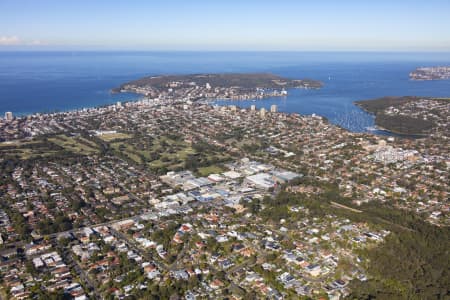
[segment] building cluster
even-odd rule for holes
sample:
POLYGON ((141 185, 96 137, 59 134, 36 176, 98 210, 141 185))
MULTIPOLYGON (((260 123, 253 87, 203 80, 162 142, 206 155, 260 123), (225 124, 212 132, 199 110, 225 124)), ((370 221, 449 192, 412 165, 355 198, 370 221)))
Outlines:
POLYGON ((16 240, 17 236, 14 232, 10 219, 7 213, 2 209, 0 209, 0 244, 2 244, 6 241, 4 241, 4 237, 8 237, 12 240, 16 240))
MULTIPOLYGON (((364 224, 354 224, 347 220, 337 220, 332 216, 322 219, 308 217, 308 210, 302 207, 291 207, 291 213, 300 215, 295 225, 287 225, 282 219, 279 225, 265 224, 245 208, 247 204, 271 195, 270 189, 299 177, 296 173, 245 158, 227 164, 228 171, 218 174, 211 174, 205 178, 197 177, 188 171, 170 172, 161 177, 161 181, 174 190, 183 190, 177 193, 153 199, 145 212, 122 220, 78 228, 52 235, 53 243, 60 244, 55 240, 64 239, 68 241, 62 253, 57 253, 51 243, 43 241, 25 246, 26 260, 33 264, 33 272, 20 275, 20 282, 17 286, 7 285, 10 296, 18 299, 29 295, 23 278, 33 283, 28 288, 32 287, 38 274, 49 274, 44 281, 45 290, 50 292, 59 289, 79 299, 84 299, 85 292, 82 286, 89 287, 90 295, 126 297, 147 289, 150 285, 159 285, 169 279, 178 282, 198 282, 186 292, 194 298, 214 294, 218 297, 224 296, 223 286, 236 285, 236 297, 242 296, 244 290, 253 290, 263 297, 281 298, 289 290, 299 295, 310 295, 326 292, 337 297, 348 293, 345 287, 352 278, 364 279, 366 275, 353 253, 354 249, 380 242, 387 233, 373 231, 364 224), (345 260, 347 266, 350 261, 354 268, 341 270, 339 260, 345 260), (278 274, 272 279, 264 279, 267 272, 278 274), (68 269, 76 269, 76 279, 68 269), (135 278, 145 278, 139 282, 135 278), (337 281, 335 274, 340 276, 337 281)), ((6 262, 8 272, 17 272, 17 266, 6 262)), ((73 171, 65 169, 72 176, 77 176, 73 171)), ((15 177, 21 176, 16 169, 15 177)))
POLYGON ((24 252, 26 261, 17 258, 17 253, 14 251, 6 250, 2 251, 2 256, 9 258, 1 264, 2 283, 7 289, 8 299, 29 299, 36 295, 32 291, 39 291, 38 296, 43 297, 57 291, 62 291, 64 294, 73 299, 81 300, 88 299, 87 294, 79 278, 74 273, 73 263, 70 259, 62 257, 60 253, 49 243, 44 242, 40 244, 27 244, 24 252))
POLYGON ((194 82, 187 83, 175 81, 168 83, 167 89, 162 89, 149 85, 144 86, 132 84, 127 84, 122 87, 121 92, 131 92, 143 95, 147 97, 157 97, 166 100, 183 99, 186 101, 192 101, 205 98, 209 99, 236 100, 246 100, 261 99, 271 97, 276 97, 287 96, 287 91, 283 89, 253 88, 245 88, 236 86, 230 87, 212 87, 208 82, 204 85, 199 85, 194 82))
POLYGON ((409 74, 410 78, 413 80, 437 80, 450 79, 450 67, 448 66, 437 66, 433 67, 424 67, 418 68, 409 74))
MULTIPOLYGON (((83 161, 69 165, 62 161, 56 161, 44 164, 38 163, 27 169, 20 167, 16 168, 12 174, 13 183, 6 185, 6 197, 12 201, 10 208, 23 215, 30 229, 37 235, 43 235, 47 233, 48 229, 43 221, 47 220, 54 223, 60 215, 67 216, 75 226, 85 226, 119 218, 128 215, 140 213, 148 206, 148 201, 158 194, 162 185, 157 177, 141 171, 130 165, 125 161, 112 157, 85 157, 83 161)), ((19 237, 10 226, 5 214, 2 224, 8 240, 13 241, 19 237)))
POLYGON ((434 137, 443 141, 435 141, 428 139, 411 140, 395 138, 384 139, 377 136, 351 133, 329 124, 317 116, 300 116, 295 114, 271 113, 264 118, 255 110, 232 107, 221 107, 198 103, 162 105, 159 101, 142 100, 135 103, 126 103, 122 109, 116 110, 107 107, 81 112, 62 113, 54 118, 50 115, 42 116, 45 125, 54 119, 50 132, 60 132, 60 127, 70 131, 81 130, 113 131, 133 134, 131 128, 149 137, 154 137, 177 133, 188 143, 202 141, 222 148, 234 155, 244 155, 295 171, 309 171, 306 175, 315 176, 318 180, 328 182, 338 182, 344 195, 353 197, 356 202, 365 202, 375 198, 390 198, 402 207, 408 206, 415 211, 419 203, 421 212, 425 206, 434 217, 437 213, 445 224, 448 207, 446 201, 448 189, 444 175, 448 167, 447 136, 434 137), (415 172, 420 172, 431 183, 424 189, 416 184, 415 172), (388 197, 372 193, 373 189, 383 190, 388 197), (401 197, 396 194, 397 190, 405 190, 401 197))
POLYGON ((390 106, 384 110, 384 114, 388 116, 404 116, 432 123, 433 128, 432 131, 436 134, 441 134, 446 136, 450 136, 450 119, 448 113, 450 110, 450 101, 441 99, 422 99, 415 101, 411 101, 394 106, 390 106))
MULTIPOLYGON (((353 251, 380 243, 389 232, 373 230, 364 223, 355 223, 330 215, 324 218, 310 217, 308 209, 295 205, 289 209, 297 221, 292 225, 281 219, 279 224, 265 223, 238 203, 255 201, 269 194, 265 188, 247 184, 240 178, 275 170, 272 166, 244 159, 230 164, 233 168, 226 172, 214 175, 208 185, 223 196, 194 199, 204 188, 204 184, 196 187, 189 186, 187 194, 178 193, 157 202, 152 210, 141 215, 102 225, 77 229, 61 235, 70 241, 66 247, 67 255, 76 267, 79 280, 85 285, 92 285, 93 294, 105 297, 112 294, 119 298, 136 294, 150 286, 163 284, 169 280, 182 284, 195 283, 185 294, 196 299, 207 296, 224 297, 224 286, 235 286, 233 293, 238 299, 247 291, 255 291, 257 296, 281 299, 288 291, 297 295, 313 296, 322 293, 328 293, 332 298, 348 294, 347 284, 354 278, 366 281, 366 274, 361 260, 353 251)), ((58 264, 60 272, 67 271, 61 264, 61 256, 52 250, 50 245, 44 243, 28 247, 26 252, 36 269, 58 264)), ((197 179, 191 174, 170 174, 166 175, 173 186, 185 186, 187 182, 197 179)), ((296 175, 292 172, 277 170, 275 174, 286 180, 296 175)), ((71 283, 63 288, 75 286, 71 283)))

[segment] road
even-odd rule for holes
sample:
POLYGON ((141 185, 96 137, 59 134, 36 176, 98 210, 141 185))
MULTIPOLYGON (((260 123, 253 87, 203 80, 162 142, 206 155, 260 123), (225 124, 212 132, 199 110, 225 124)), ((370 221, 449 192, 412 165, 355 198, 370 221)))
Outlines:
POLYGON ((164 270, 168 270, 169 266, 165 263, 155 259, 149 252, 142 249, 132 240, 130 239, 124 234, 112 228, 110 228, 110 232, 117 238, 121 240, 126 241, 126 244, 133 250, 148 261, 154 262, 159 269, 164 270))
POLYGON ((344 209, 349 210, 353 212, 360 213, 362 213, 362 211, 340 204, 333 201, 330 201, 331 205, 335 207, 344 209))
POLYGON ((71 269, 75 270, 75 271, 80 279, 84 282, 84 285, 88 288, 90 296, 94 295, 94 299, 98 299, 102 298, 100 293, 96 287, 96 285, 92 283, 92 281, 83 269, 79 264, 77 260, 74 258, 72 253, 68 248, 64 248, 62 251, 63 256, 62 254, 63 259, 70 268, 71 269))

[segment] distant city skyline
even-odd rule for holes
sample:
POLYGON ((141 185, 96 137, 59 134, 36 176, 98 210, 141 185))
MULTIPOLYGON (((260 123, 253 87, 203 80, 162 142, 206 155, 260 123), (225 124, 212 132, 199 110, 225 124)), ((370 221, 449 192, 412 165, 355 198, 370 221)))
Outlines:
POLYGON ((41 0, 1 0, 0 5, 0 50, 25 50, 29 49, 54 50, 215 50, 309 51, 450 51, 450 1, 439 0, 421 1, 412 0, 386 1, 332 1, 328 0, 316 1, 271 1, 261 0, 235 1, 183 1, 179 0, 165 1, 121 1, 109 0, 89 1, 85 0, 71 1, 41 0))

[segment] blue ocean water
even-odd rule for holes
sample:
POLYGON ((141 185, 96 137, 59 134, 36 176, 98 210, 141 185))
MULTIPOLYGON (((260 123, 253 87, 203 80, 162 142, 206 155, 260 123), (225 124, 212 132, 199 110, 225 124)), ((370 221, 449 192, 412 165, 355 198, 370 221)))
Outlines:
MULTIPOLYGON (((326 117, 332 122, 354 131, 364 131, 368 127, 373 126, 373 118, 353 105, 353 101, 389 95, 393 96, 408 95, 450 97, 450 81, 434 81, 418 82, 408 80, 408 73, 419 66, 450 65, 450 53, 382 53, 358 52, 111 52, 2 52, 0 54, 0 114, 10 110, 16 115, 20 115, 38 112, 62 111, 85 107, 90 107, 122 101, 137 99, 139 96, 131 94, 110 94, 110 90, 124 82, 149 75, 215 72, 270 72, 292 78, 309 78, 321 80, 325 83, 324 88, 317 90, 291 90, 286 98, 269 98, 255 102, 249 101, 241 101, 234 103, 245 108, 255 103, 258 108, 277 104, 280 111, 307 114, 315 113, 326 117)), ((216 101, 220 105, 231 105, 229 101, 216 101)))

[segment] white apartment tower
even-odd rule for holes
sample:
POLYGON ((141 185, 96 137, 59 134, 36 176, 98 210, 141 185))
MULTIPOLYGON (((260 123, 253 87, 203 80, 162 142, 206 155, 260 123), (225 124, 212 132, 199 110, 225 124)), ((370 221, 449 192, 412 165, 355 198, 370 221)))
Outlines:
POLYGON ((11 112, 5 112, 5 120, 10 121, 14 120, 13 119, 13 113, 11 112))
POLYGON ((261 108, 260 112, 260 116, 261 118, 265 118, 266 114, 266 109, 265 108, 261 108))

